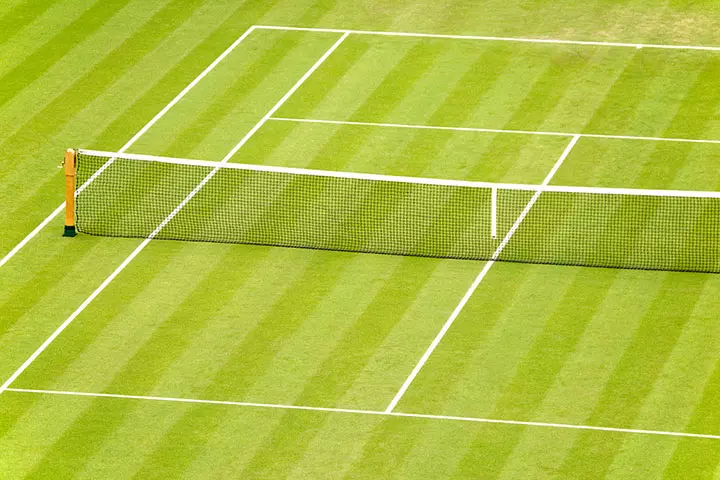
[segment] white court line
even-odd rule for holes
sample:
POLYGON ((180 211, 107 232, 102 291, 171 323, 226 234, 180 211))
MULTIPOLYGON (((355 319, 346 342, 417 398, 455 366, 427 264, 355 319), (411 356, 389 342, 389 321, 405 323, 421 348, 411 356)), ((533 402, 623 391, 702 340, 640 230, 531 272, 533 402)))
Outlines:
MULTIPOLYGON (((0 388, 1 395, 75 319, 125 268, 151 241, 180 211, 220 169, 222 165, 217 165, 195 188, 168 216, 112 273, 43 343, 12 375, 0 388)), ((219 164, 228 162, 232 157, 259 129, 290 97, 324 62, 346 38, 350 34, 346 33, 333 44, 325 53, 294 85, 272 108, 230 151, 219 164)))
MULTIPOLYGON (((500 254, 514 234, 542 192, 538 190, 533 196, 493 254, 490 260, 486 263, 439 332, 403 384, 384 412, 391 413, 395 408, 454 322, 470 299, 500 254)), ((579 136, 574 136, 543 181, 542 186, 547 186, 564 161, 568 156, 580 138, 579 136)))
POLYGON ((312 411, 317 412, 355 414, 392 417, 416 418, 421 419, 455 421, 523 426, 584 430, 624 433, 720 440, 720 435, 667 431, 595 426, 542 422, 495 419, 459 416, 410 413, 338 408, 304 406, 248 402, 208 400, 168 397, 79 392, 12 388, 8 388, 7 391, 21 393, 117 399, 183 403, 188 404, 198 404, 232 406, 286 410, 312 411))
POLYGON ((704 191, 603 187, 590 187, 559 185, 548 185, 544 186, 528 184, 496 183, 492 182, 404 176, 329 170, 323 170, 281 166, 237 163, 223 163, 216 161, 165 157, 141 154, 132 154, 80 149, 78 153, 99 157, 129 160, 211 168, 220 167, 227 170, 240 170, 256 172, 268 172, 297 175, 331 178, 391 182, 396 183, 476 188, 553 192, 558 193, 585 193, 590 194, 673 197, 694 198, 709 198, 716 199, 720 198, 720 191, 704 191))
POLYGON ((314 28, 264 25, 255 25, 258 29, 336 33, 349 32, 353 34, 363 35, 426 38, 461 40, 470 40, 516 42, 523 43, 548 44, 575 45, 612 47, 645 48, 678 50, 720 51, 720 47, 712 46, 677 45, 612 42, 594 41, 581 41, 558 39, 486 36, 470 35, 437 34, 423 33, 356 30, 325 28, 314 28))
POLYGON ((660 137, 638 136, 603 134, 592 134, 561 132, 543 131, 535 131, 508 129, 498 129, 474 127, 435 126, 429 125, 405 124, 374 122, 342 121, 330 120, 278 117, 274 117, 270 120, 277 121, 304 123, 357 126, 380 127, 407 129, 436 130, 488 133, 546 136, 577 137, 609 139, 630 140, 664 142, 696 143, 703 144, 720 144, 720 140, 708 139, 695 139, 671 137, 660 137))
MULTIPOLYGON (((254 31, 256 27, 252 26, 245 32, 179 93, 161 110, 130 139, 117 153, 123 153, 135 143, 140 138, 186 95, 245 39, 249 35, 254 31)), ((4 265, 20 251, 31 240, 58 215, 65 209, 65 201, 59 206, 33 230, 0 260, 0 268, 4 265)), ((106 168, 112 164, 115 159, 111 158, 81 186, 77 189, 76 195, 82 191, 102 173, 106 168)))

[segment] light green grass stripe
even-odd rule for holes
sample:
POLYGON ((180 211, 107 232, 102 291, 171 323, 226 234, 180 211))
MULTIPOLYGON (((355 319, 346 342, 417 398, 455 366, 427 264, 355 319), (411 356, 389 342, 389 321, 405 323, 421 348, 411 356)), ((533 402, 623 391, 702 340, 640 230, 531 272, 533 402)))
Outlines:
POLYGON ((6 0, 4 8, 8 8, 0 18, 0 32, 4 32, 0 38, 0 47, 20 31, 55 4, 59 0, 48 0, 37 3, 30 0, 25 0, 14 5, 9 1, 6 0))
POLYGON ((4 86, 0 92, 0 106, 4 105, 34 80, 38 78, 53 65, 60 60, 76 45, 91 35, 132 0, 103 0, 95 3, 79 17, 69 24, 41 47, 28 55, 24 60, 10 71, 0 77, 0 83, 4 86))
MULTIPOLYGON (((27 58, 30 53, 44 46, 69 24, 76 20, 95 4, 98 0, 66 0, 56 1, 50 0, 48 10, 33 18, 19 30, 15 32, 12 36, 0 37, 0 46, 4 52, 3 61, 0 65, 0 75, 10 72, 27 58)), ((27 4, 35 4, 31 8, 39 10, 39 2, 28 0, 27 4)))

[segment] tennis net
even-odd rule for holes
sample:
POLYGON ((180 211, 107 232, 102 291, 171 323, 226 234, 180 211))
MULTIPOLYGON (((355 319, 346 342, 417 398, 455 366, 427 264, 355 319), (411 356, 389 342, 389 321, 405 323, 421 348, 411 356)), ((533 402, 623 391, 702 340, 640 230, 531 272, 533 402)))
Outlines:
POLYGON ((76 224, 79 232, 95 235, 267 245, 414 256, 588 266, 720 273, 720 192, 703 192, 525 185, 431 179, 213 162, 80 150, 77 156, 77 181, 76 224))

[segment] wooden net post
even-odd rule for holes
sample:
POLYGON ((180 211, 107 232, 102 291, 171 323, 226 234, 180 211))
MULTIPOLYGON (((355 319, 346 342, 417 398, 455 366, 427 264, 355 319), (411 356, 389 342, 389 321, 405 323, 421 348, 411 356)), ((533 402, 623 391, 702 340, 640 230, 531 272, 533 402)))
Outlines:
POLYGON ((63 237, 72 237, 76 236, 75 219, 75 201, 76 169, 76 152, 72 149, 67 149, 64 160, 65 182, 65 224, 63 237))

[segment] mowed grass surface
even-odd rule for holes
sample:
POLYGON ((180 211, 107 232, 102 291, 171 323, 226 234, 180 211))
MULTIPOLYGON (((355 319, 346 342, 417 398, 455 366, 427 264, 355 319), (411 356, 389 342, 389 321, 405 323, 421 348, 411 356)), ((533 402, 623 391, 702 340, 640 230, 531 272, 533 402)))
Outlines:
MULTIPOLYGON (((383 410, 481 268, 481 263, 241 246, 153 242, 17 381, 14 387, 293 404, 383 410)), ((2 238, 4 254, 62 200, 57 160, 67 145, 109 149, 118 148, 252 23, 263 23, 461 33, 530 35, 632 41, 719 43, 717 8, 710 2, 659 7, 650 2, 580 4, 488 2, 380 3, 288 2, 10 2, 0 13, 3 87, 0 91, 2 199, 9 226, 2 238)), ((5 393, 0 398, 0 477, 14 478, 719 478, 720 443, 707 440, 344 414, 5 393)), ((711 275, 496 264, 397 408, 401 411, 719 434, 719 282, 711 275)), ((350 37, 278 114, 284 117, 710 138, 718 138, 717 53, 638 50, 350 37)), ((232 161, 396 174, 529 183, 540 183, 565 147, 567 139, 268 122, 232 161)), ((336 35, 257 31, 131 149, 136 152, 220 160, 336 40, 336 35)), ((62 240, 57 220, 0 271, 0 376, 3 382, 140 242, 82 236, 62 240)), ((719 189, 716 165, 720 150, 711 146, 582 139, 553 183, 628 187, 719 189)))

